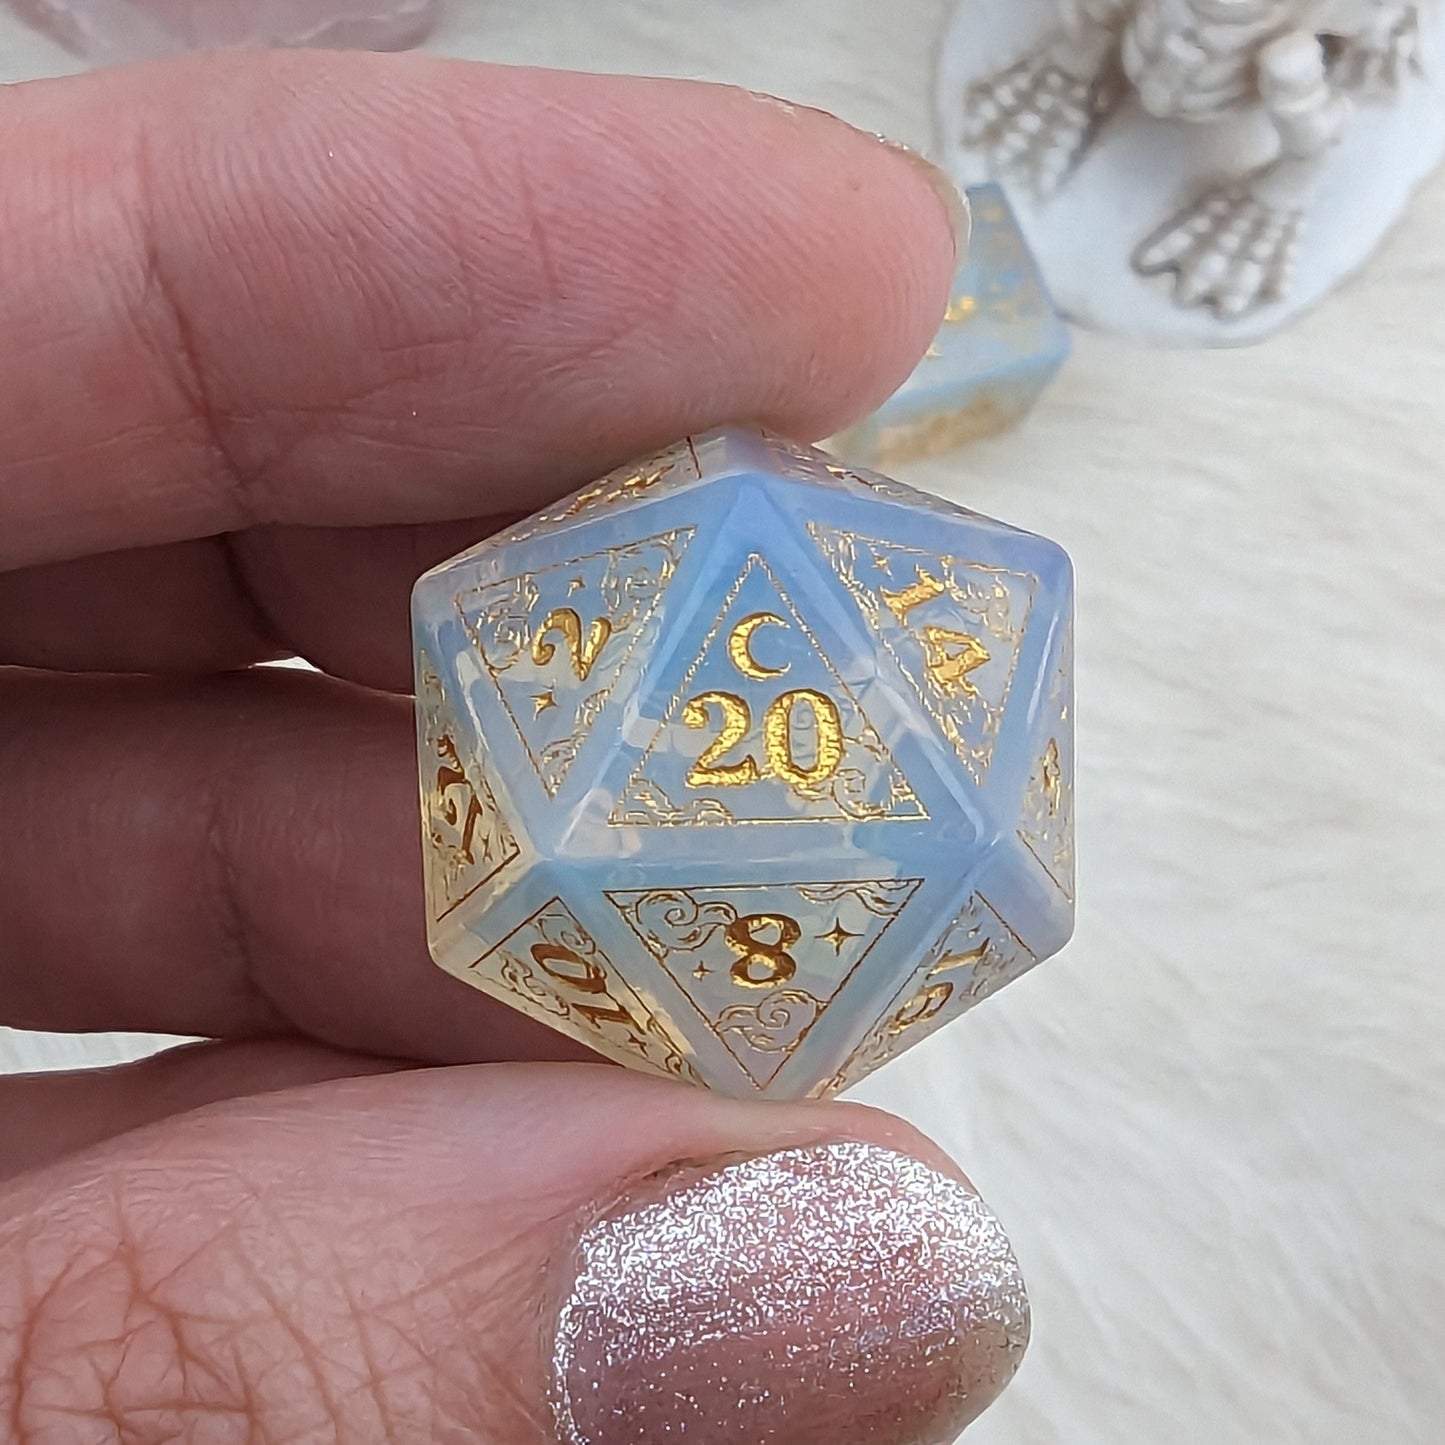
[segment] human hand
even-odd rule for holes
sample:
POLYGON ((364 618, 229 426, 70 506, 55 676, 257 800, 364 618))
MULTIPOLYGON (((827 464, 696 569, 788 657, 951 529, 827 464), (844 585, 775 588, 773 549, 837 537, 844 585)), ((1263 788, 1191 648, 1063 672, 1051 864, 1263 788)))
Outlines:
POLYGON ((0 1415, 17 1441, 479 1441, 913 1442, 944 1440, 984 1409, 1015 1369, 1028 1329, 1021 1284, 1001 1232, 951 1163, 905 1125, 854 1106, 752 1106, 578 1062, 571 1045, 432 968, 423 943, 406 603, 414 575, 514 514, 686 433, 734 418, 822 436, 884 398, 923 351, 942 311, 955 258, 943 210, 918 167, 830 118, 721 88, 390 58, 300 55, 194 60, 0 92, 5 267, 0 276, 0 1019, 27 1028, 160 1030, 218 1039, 115 1072, 0 1079, 0 1415), (251 667, 299 652, 326 675, 251 667))

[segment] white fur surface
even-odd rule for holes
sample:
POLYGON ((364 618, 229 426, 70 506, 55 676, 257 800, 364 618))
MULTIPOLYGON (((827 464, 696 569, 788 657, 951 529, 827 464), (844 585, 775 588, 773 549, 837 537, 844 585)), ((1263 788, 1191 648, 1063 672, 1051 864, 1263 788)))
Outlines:
MULTIPOLYGON (((1424 8, 1419 61, 1392 97, 1357 98, 1339 141, 1328 150, 1306 211, 1284 295, 1236 318, 1222 320, 1207 308, 1177 304, 1172 277, 1138 275, 1131 259, 1144 240, 1224 181, 1237 180, 1278 154, 1278 134, 1260 107, 1243 106, 1225 120, 1205 124, 1155 119, 1129 98, 1109 118, 1072 176, 1046 201, 1016 187, 1011 201, 1065 312, 1085 325, 1161 344, 1205 346, 1246 344, 1290 324, 1365 264, 1445 150, 1445 9, 1424 8)), ((1043 45, 1059 24, 1060 0, 963 0, 945 44, 936 101, 939 156, 966 185, 997 177, 985 156, 963 142, 967 97, 974 87, 1043 45)), ((1174 63, 1176 51, 1191 54, 1189 43, 1160 49, 1174 63)), ((1262 0, 1277 13, 1280 0, 1262 0)))
MULTIPOLYGON (((1431 1445, 1445 1439, 1445 986, 1439 959, 1445 907, 1445 179, 1436 177, 1366 274, 1290 331, 1244 353, 1149 352, 1115 339, 1081 334, 1076 358, 1024 430, 903 475, 1062 540, 1075 553, 1079 582, 1081 928, 1069 951, 894 1066, 859 1092, 912 1118, 958 1154, 1009 1226, 1033 1286, 1036 1340, 1016 1385, 967 1437, 983 1445, 1431 1445)), ((832 107, 868 128, 927 142, 932 44, 950 8, 940 0, 545 0, 455 6, 444 47, 547 62, 723 76, 832 107)), ((0 1040, 0 1060, 36 1067, 80 1059, 75 1043, 0 1040)), ((12 74, 57 63, 38 47, 8 51, 12 74)))

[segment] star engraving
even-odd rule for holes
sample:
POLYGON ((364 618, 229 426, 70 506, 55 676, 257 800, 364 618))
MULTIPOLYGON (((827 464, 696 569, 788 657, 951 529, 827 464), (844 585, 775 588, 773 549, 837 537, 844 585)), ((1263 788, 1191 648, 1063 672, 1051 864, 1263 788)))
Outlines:
POLYGON ((712 970, 708 968, 705 964, 699 964, 697 968, 693 971, 693 977, 699 981, 701 981, 711 974, 712 970))
POLYGON ((574 577, 569 581, 567 595, 571 596, 585 588, 585 579, 581 577, 574 577))
POLYGON ((847 930, 841 923, 841 919, 837 919, 832 929, 818 936, 821 941, 831 942, 835 948, 835 955, 840 955, 842 948, 847 941, 863 935, 847 930))
POLYGON ((558 706, 554 689, 549 688, 533 697, 534 707, 534 719, 539 718, 546 712, 558 706))

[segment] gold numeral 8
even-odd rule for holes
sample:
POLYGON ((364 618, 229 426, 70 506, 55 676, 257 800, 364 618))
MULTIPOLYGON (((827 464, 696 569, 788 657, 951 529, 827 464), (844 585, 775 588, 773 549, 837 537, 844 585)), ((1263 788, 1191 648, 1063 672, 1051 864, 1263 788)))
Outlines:
POLYGON ((788 981, 796 974, 797 962, 787 950, 801 940, 801 927, 797 921, 785 915, 759 914, 739 917, 724 930, 724 937, 730 949, 739 955, 731 975, 737 983, 749 988, 769 988, 788 981), (758 936, 773 931, 777 934, 775 942, 768 942, 758 936))

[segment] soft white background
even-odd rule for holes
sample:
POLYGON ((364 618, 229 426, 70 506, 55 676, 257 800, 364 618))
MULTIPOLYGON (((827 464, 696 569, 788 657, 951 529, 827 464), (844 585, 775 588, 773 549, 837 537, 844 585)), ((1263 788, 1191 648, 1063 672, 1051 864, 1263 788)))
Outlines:
MULTIPOLYGON (((1445 980, 1441 974, 1445 790, 1445 178, 1430 186, 1366 275, 1289 333, 1249 352, 1151 353, 1100 336, 1080 336, 1077 357, 1025 430, 904 475, 1064 541, 1080 573, 1081 924, 1068 952, 890 1070, 862 1092, 914 1119, 958 1153, 1010 1227, 1034 1288, 1037 1340, 1016 1386, 968 1438, 980 1445, 1436 1445, 1445 1440, 1445 980)), ((439 43, 457 53, 724 77, 828 106, 866 127, 927 144, 932 46, 949 7, 941 0, 517 0, 459 3, 439 43)), ((33 1067, 101 1056, 99 1047, 0 1038, 0 1061, 33 1067)), ((16 34, 0 63, 12 76, 65 66, 57 52, 16 34)))

